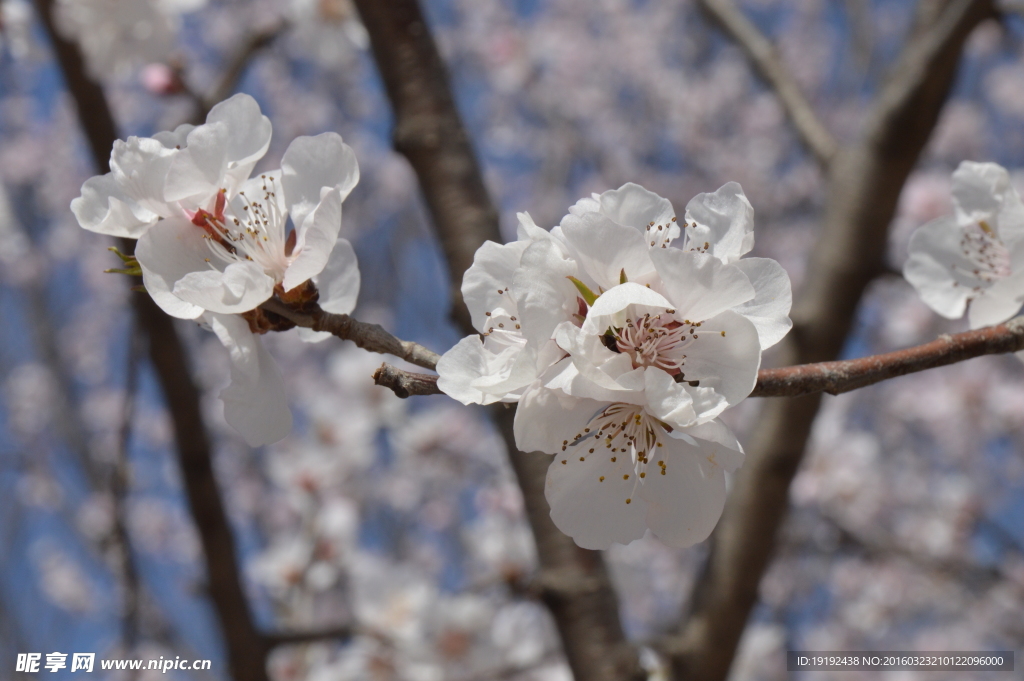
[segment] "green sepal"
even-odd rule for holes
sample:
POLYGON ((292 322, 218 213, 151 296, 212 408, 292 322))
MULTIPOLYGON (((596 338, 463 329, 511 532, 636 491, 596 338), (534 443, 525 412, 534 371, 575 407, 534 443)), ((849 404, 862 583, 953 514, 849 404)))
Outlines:
POLYGON ((135 267, 131 267, 119 269, 115 268, 109 269, 104 270, 105 273, 112 273, 123 274, 133 276, 142 276, 142 271, 136 262, 135 267))
POLYGON ((108 251, 111 251, 121 259, 123 263, 127 264, 138 263, 134 255, 127 255, 120 252, 116 246, 108 247, 108 251))
POLYGON ((623 284, 628 282, 628 281, 624 268, 620 271, 620 284, 623 284))
POLYGON ((592 306, 599 296, 589 289, 589 287, 576 277, 572 276, 565 277, 573 283, 588 306, 592 306))

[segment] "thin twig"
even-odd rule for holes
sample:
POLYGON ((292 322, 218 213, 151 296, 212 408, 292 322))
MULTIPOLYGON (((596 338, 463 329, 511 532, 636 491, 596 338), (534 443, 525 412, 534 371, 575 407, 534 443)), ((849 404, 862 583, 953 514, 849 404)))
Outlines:
POLYGON ((285 645, 290 645, 331 640, 345 641, 361 633, 356 627, 344 625, 317 630, 284 632, 279 632, 264 634, 264 639, 268 648, 285 645))
POLYGON ((271 44, 287 27, 287 22, 281 22, 271 27, 248 36, 230 58, 215 86, 206 95, 202 95, 189 88, 185 91, 194 99, 197 108, 195 118, 196 123, 203 122, 212 107, 230 96, 237 86, 240 79, 253 56, 258 52, 271 44))
POLYGON ((414 342, 401 340, 391 334, 378 324, 361 322, 347 315, 327 313, 318 307, 314 307, 312 312, 299 311, 274 298, 262 304, 262 309, 276 314, 301 327, 330 333, 340 339, 352 341, 359 347, 372 352, 394 355, 415 365, 434 370, 440 355, 414 342))
MULTIPOLYGON (((932 342, 888 353, 856 359, 798 365, 760 371, 751 397, 796 397, 822 392, 837 395, 893 378, 955 363, 981 356, 1024 351, 1024 317, 1018 317, 1003 324, 952 335, 944 334, 932 342)), ((385 363, 373 375, 376 384, 391 389, 400 397, 443 394, 437 386, 437 376, 408 372, 385 363)))
POLYGON ((757 72, 773 89, 803 142, 823 166, 827 166, 836 153, 838 146, 835 140, 819 119, 813 108, 802 92, 791 72, 783 65, 777 50, 771 43, 731 0, 699 0, 700 6, 743 50, 757 72))

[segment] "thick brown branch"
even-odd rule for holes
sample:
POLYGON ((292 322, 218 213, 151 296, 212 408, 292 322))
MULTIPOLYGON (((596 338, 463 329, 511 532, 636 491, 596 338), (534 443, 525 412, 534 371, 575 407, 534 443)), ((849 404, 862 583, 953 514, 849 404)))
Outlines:
MULTIPOLYGON (((193 380, 186 352, 171 319, 164 314, 148 296, 134 295, 132 299, 138 323, 149 339, 148 354, 158 379, 172 422, 175 444, 191 513, 198 530, 203 548, 210 596, 225 638, 231 674, 238 681, 266 681, 266 647, 252 620, 242 586, 232 533, 213 471, 210 442, 201 413, 199 392, 193 380)), ((84 70, 84 59, 76 44, 63 38, 54 26, 53 0, 36 0, 36 5, 50 38, 69 91, 74 98, 97 172, 104 173, 109 170, 109 154, 118 137, 113 117, 101 86, 89 78, 84 70)), ((132 243, 122 243, 122 250, 131 251, 132 243)))
MULTIPOLYGON (((497 213, 489 197, 467 133, 463 127, 448 84, 444 65, 416 0, 354 0, 370 38, 373 52, 395 115, 394 141, 396 149, 408 159, 418 179, 448 263, 455 318, 466 335, 474 332, 459 286, 479 247, 487 240, 501 242, 497 213)), ((528 518, 537 544, 540 571, 587 576, 596 588, 580 593, 549 593, 544 597, 560 633, 567 660, 576 679, 591 681, 626 681, 645 678, 636 650, 625 638, 619 617, 617 599, 601 554, 579 548, 553 525, 544 493, 545 478, 550 459, 549 454, 517 453, 511 424, 515 411, 499 405, 492 411, 507 446, 522 491, 528 518)))
POLYGON ((276 299, 271 299, 262 304, 262 309, 276 314, 301 327, 329 333, 341 339, 352 341, 359 347, 372 352, 394 355, 415 365, 430 369, 434 369, 439 358, 438 354, 412 341, 404 341, 392 335, 379 325, 359 321, 347 315, 328 313, 317 307, 310 312, 297 310, 276 299))
MULTIPOLYGON (((1019 317, 1003 324, 952 335, 944 335, 932 342, 888 353, 850 360, 814 363, 762 370, 758 374, 758 381, 750 397, 798 397, 822 392, 837 395, 893 378, 951 364, 986 355, 1024 351, 1024 317, 1019 317)), ((443 394, 437 385, 437 376, 408 372, 385 363, 374 374, 375 384, 392 389, 400 397, 443 394)))
POLYGON ((770 42, 731 0, 699 0, 700 6, 744 51, 756 71, 773 89, 803 142, 823 166, 827 165, 834 156, 838 148, 836 141, 821 122, 791 73, 783 63, 776 49, 770 42))

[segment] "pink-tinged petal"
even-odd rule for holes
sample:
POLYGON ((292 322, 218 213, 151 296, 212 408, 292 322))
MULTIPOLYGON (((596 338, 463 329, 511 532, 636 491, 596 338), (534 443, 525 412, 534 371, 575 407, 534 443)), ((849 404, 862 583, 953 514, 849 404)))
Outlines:
POLYGON ((767 258, 743 258, 732 264, 741 270, 749 279, 755 291, 755 297, 732 309, 753 323, 757 330, 762 350, 775 345, 792 329, 792 322, 789 316, 792 304, 792 292, 790 279, 787 272, 777 261, 767 258))
POLYGON ((580 265, 601 288, 607 290, 620 284, 623 271, 629 281, 646 283, 654 271, 650 249, 643 234, 635 228, 620 225, 600 213, 586 213, 579 216, 566 216, 562 222, 562 232, 567 242, 571 246, 580 265))
POLYGON ((672 303, 678 317, 696 322, 711 318, 721 312, 755 299, 756 291, 745 273, 734 265, 727 265, 712 255, 669 248, 653 250, 651 255, 661 279, 662 292, 672 303))
POLYGON ((522 254, 519 267, 512 276, 511 292, 516 301, 524 337, 533 342, 540 343, 551 338, 557 325, 570 320, 579 312, 578 291, 568 277, 577 275, 578 270, 575 262, 567 257, 562 248, 551 238, 535 240, 522 254))
POLYGON ((249 445, 255 447, 279 441, 288 435, 292 426, 292 418, 279 369, 258 338, 250 332, 247 322, 239 316, 207 314, 206 319, 224 346, 229 350, 231 365, 231 384, 219 394, 224 404, 225 420, 240 433, 249 445))
POLYGON ((441 356, 436 368, 438 379, 437 384, 439 389, 452 398, 465 404, 490 404, 500 400, 502 396, 484 392, 474 386, 474 382, 484 376, 488 376, 499 369, 495 365, 506 361, 507 357, 497 357, 485 348, 479 336, 473 335, 464 338, 441 356))
POLYGON ((100 176, 95 176, 86 181, 81 188, 81 196, 71 201, 71 209, 82 227, 87 230, 116 237, 138 238, 160 219, 158 215, 138 205, 134 198, 127 195, 124 190, 113 178, 112 173, 100 176))
POLYGON ((330 132, 312 137, 308 136, 296 138, 289 146, 282 159, 283 188, 290 215, 295 225, 301 225, 322 200, 324 187, 335 190, 343 202, 359 180, 359 168, 354 152, 337 133, 330 132))
POLYGON ((992 220, 1002 207, 1004 193, 1011 191, 1009 177, 1006 170, 997 164, 963 161, 952 175, 952 192, 958 221, 963 225, 992 220))
POLYGON ((940 315, 952 319, 962 317, 968 299, 990 284, 973 274, 977 266, 971 259, 964 255, 961 243, 964 235, 963 229, 950 217, 935 220, 917 229, 909 241, 909 257, 903 268, 904 276, 918 292, 924 302, 940 315))
POLYGON ((465 303, 469 309, 474 327, 484 333, 488 323, 488 314, 500 308, 512 315, 516 315, 515 306, 510 295, 504 290, 511 287, 515 270, 519 267, 520 259, 529 242, 519 241, 503 245, 487 241, 476 250, 473 263, 464 275, 461 289, 465 303))
POLYGON ((360 273, 355 252, 350 242, 345 239, 338 239, 333 248, 328 262, 321 272, 313 278, 319 292, 319 305, 323 310, 336 314, 348 314, 355 308, 360 288, 360 273))
POLYGON ((753 248, 754 242, 753 224, 754 212, 740 185, 735 182, 729 182, 713 193, 703 193, 696 196, 688 203, 686 211, 686 223, 697 222, 696 227, 687 227, 688 247, 693 248, 703 248, 706 242, 710 248, 710 253, 724 262, 734 262, 753 248))
POLYGON ((230 263, 223 271, 207 269, 188 273, 175 283, 172 292, 176 297, 212 312, 223 314, 236 314, 252 310, 273 296, 274 279, 265 274, 262 268, 253 262, 230 263))
POLYGON ((734 405, 746 398, 754 388, 761 359, 761 348, 757 330, 749 320, 736 312, 726 311, 709 320, 704 321, 700 328, 695 329, 694 340, 685 349, 686 358, 681 369, 687 381, 699 381, 700 388, 710 388, 724 397, 730 405, 734 405))
POLYGON ((649 504, 645 523, 659 539, 669 546, 680 548, 690 546, 707 539, 721 517, 726 497, 725 473, 722 467, 713 462, 722 446, 698 440, 699 446, 694 446, 681 439, 664 438, 664 447, 659 453, 665 462, 664 475, 655 466, 649 466, 640 494, 649 504))
MULTIPOLYGON (((617 189, 603 192, 599 199, 602 213, 621 225, 635 228, 642 234, 647 235, 647 228, 653 224, 652 230, 657 233, 668 230, 667 241, 679 236, 679 226, 671 221, 675 214, 671 202, 637 184, 628 183, 617 189)), ((667 239, 658 233, 659 241, 667 239)))
POLYGON ((545 495, 551 509, 551 519, 559 530, 568 535, 582 548, 597 550, 607 549, 614 543, 627 544, 644 536, 646 528, 647 505, 641 497, 638 482, 629 452, 613 454, 590 438, 564 452, 557 453, 548 470, 545 487, 545 495))
POLYGON ((340 194, 335 190, 329 190, 316 208, 306 216, 305 221, 299 229, 298 236, 294 251, 295 258, 286 269, 282 285, 285 291, 289 291, 320 273, 326 266, 337 242, 342 220, 342 202, 340 194))
POLYGON ((1024 304, 1024 272, 1017 272, 1005 278, 997 280, 983 293, 971 301, 968 313, 969 322, 972 329, 976 329, 1001 323, 1017 315, 1024 304))
POLYGON ((159 222, 139 238, 135 254, 143 272, 143 283, 154 301, 169 315, 192 320, 202 314, 204 308, 179 298, 173 292, 176 282, 198 269, 208 269, 206 258, 210 257, 210 249, 201 229, 181 218, 171 218, 159 222))

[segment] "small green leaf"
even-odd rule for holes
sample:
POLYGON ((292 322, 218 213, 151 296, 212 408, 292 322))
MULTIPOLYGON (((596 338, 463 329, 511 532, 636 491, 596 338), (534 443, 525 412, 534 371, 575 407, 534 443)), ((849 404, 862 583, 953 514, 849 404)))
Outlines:
POLYGON ((104 270, 105 273, 110 273, 123 274, 131 276, 142 276, 142 271, 136 262, 135 267, 131 267, 119 269, 115 268, 104 270))
POLYGON ((568 276, 567 279, 569 279, 575 286, 588 306, 592 306, 599 296, 591 291, 587 285, 577 278, 573 276, 568 276))
POLYGON ((628 282, 628 281, 624 268, 620 271, 620 284, 623 284, 628 282))
POLYGON ((127 264, 132 263, 137 263, 136 258, 132 255, 128 255, 121 253, 117 247, 113 246, 108 248, 108 250, 114 253, 121 259, 123 263, 127 264))

